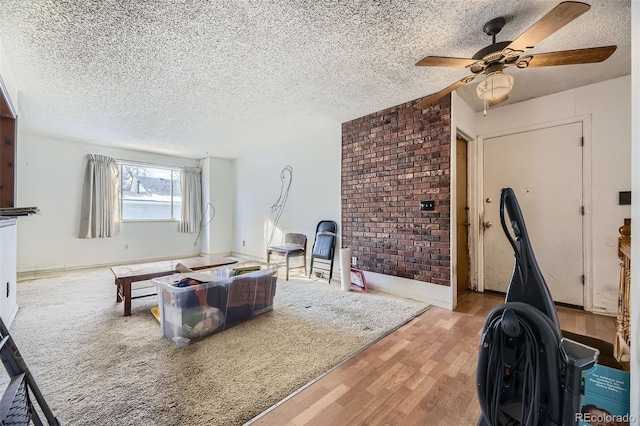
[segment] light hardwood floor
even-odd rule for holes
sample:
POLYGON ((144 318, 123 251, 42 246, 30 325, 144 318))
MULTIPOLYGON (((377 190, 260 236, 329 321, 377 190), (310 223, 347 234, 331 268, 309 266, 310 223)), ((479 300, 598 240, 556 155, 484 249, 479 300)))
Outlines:
MULTIPOLYGON (((439 308, 432 308, 346 362, 256 420, 253 425, 435 425, 476 425, 481 412, 476 397, 476 368, 478 348, 485 319, 491 309, 504 301, 500 296, 478 293, 463 294, 455 312, 439 308)), ((615 336, 615 318, 595 315, 572 309, 559 307, 557 311, 562 329, 612 342, 615 336)))

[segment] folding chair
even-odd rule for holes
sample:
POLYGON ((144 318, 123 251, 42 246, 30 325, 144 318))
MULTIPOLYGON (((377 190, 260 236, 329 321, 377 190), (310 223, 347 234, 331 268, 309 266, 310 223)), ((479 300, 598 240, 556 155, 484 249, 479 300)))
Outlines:
POLYGON ((44 424, 40 418, 30 394, 34 396, 37 403, 49 426, 57 426, 61 424, 51 411, 35 382, 14 342, 1 318, 0 319, 0 357, 10 378, 10 382, 0 400, 0 425, 33 425, 40 426, 44 424))
POLYGON ((336 241, 337 227, 336 222, 325 220, 319 222, 316 229, 316 235, 311 255, 310 270, 309 276, 312 276, 314 265, 314 260, 319 259, 329 261, 328 269, 329 275, 329 283, 331 281, 333 270, 334 258, 336 241))

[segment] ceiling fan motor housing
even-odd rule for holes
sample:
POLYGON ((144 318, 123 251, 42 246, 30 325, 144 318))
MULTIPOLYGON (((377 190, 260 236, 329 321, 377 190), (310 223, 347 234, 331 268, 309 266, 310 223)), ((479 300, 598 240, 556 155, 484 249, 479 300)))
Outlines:
POLYGON ((479 60, 484 60, 488 63, 498 60, 503 57, 502 53, 505 48, 512 42, 510 41, 502 41, 488 46, 482 49, 473 55, 472 59, 479 60))

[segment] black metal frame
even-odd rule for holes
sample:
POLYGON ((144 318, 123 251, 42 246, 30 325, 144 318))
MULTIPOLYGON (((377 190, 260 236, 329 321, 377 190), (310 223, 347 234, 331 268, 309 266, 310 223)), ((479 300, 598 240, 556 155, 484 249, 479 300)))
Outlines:
POLYGON ((61 424, 51 411, 28 368, 18 349, 1 318, 0 319, 0 358, 11 380, 0 400, 0 424, 19 424, 30 425, 32 421, 35 426, 40 426, 44 424, 40 418, 30 394, 34 397, 49 426, 60 426, 61 424))
POLYGON ((329 282, 331 282, 333 271, 337 233, 337 225, 336 221, 324 220, 319 222, 316 228, 316 234, 311 255, 309 277, 312 275, 314 266, 314 259, 329 260, 329 282))

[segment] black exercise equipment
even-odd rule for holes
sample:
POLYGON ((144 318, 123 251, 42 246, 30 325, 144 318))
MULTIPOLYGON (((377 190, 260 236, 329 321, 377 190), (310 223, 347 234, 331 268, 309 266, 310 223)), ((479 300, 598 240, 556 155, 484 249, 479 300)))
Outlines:
POLYGON ((535 258, 521 211, 514 192, 510 187, 501 190, 500 217, 503 229, 514 251, 515 263, 505 302, 492 310, 485 322, 478 360, 477 379, 477 391, 482 414, 478 426, 568 426, 577 424, 575 415, 579 410, 581 391, 582 372, 595 364, 599 351, 576 341, 563 338, 552 298, 535 258), (513 235, 509 231, 505 214, 505 208, 509 218, 509 222, 513 235))

